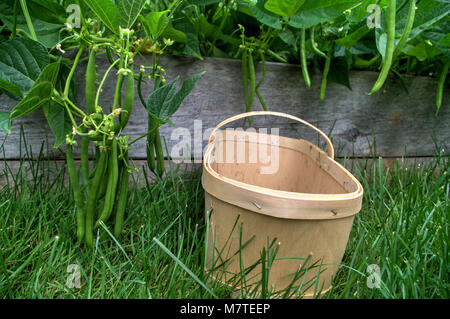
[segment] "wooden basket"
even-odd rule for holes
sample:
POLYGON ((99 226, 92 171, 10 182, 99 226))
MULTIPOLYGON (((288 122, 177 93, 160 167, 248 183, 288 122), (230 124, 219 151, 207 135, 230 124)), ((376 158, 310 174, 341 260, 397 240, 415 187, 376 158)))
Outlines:
POLYGON ((229 285, 240 286, 244 285, 251 290, 262 278, 261 251, 276 240, 271 250, 278 249, 268 276, 268 284, 275 291, 280 291, 289 287, 292 294, 300 291, 304 297, 310 297, 318 292, 323 293, 329 290, 344 253, 355 214, 361 210, 363 188, 354 176, 334 160, 334 151, 331 141, 322 131, 302 119, 282 113, 261 111, 244 113, 230 118, 222 122, 213 130, 204 156, 202 182, 205 192, 205 210, 209 221, 206 269, 213 278, 229 285), (220 128, 230 122, 250 116, 271 115, 292 119, 304 124, 318 132, 327 142, 328 154, 306 140, 290 138, 241 130, 228 134, 220 128), (270 156, 273 162, 278 155, 278 170, 268 174, 263 171, 269 164, 254 154, 263 148, 276 151, 270 156), (238 151, 245 151, 245 161, 237 157, 242 155, 238 151), (300 277, 294 282, 294 274, 300 277), (252 270, 251 265, 256 265, 252 270))

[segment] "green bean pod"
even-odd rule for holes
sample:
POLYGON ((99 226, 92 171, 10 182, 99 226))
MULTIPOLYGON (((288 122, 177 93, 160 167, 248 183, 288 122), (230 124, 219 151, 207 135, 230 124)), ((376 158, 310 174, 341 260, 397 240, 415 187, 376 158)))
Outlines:
POLYGON ((121 73, 120 72, 117 78, 116 91, 116 92, 113 104, 116 107, 121 107, 122 105, 122 90, 124 79, 124 75, 121 73))
POLYGON ((331 47, 326 58, 325 63, 322 78, 321 84, 320 95, 320 101, 323 102, 325 97, 326 88, 327 82, 327 77, 329 72, 331 61, 331 55, 332 49, 331 47))
POLYGON ((124 129, 128 121, 131 114, 134 103, 135 91, 135 82, 133 74, 133 72, 130 73, 132 74, 128 74, 126 80, 126 91, 124 101, 120 115, 120 125, 122 129, 124 129))
POLYGON ((83 181, 85 185, 88 185, 89 179, 89 155, 88 151, 89 145, 89 137, 87 136, 82 136, 81 141, 81 170, 83 181))
MULTIPOLYGON (((108 173, 108 176, 105 176, 105 177, 100 184, 97 193, 97 199, 101 199, 106 193, 108 182, 110 177, 108 173)), ((104 167, 103 171, 103 175, 105 175, 105 172, 108 172, 109 166, 109 161, 107 161, 104 167)), ((101 205, 102 209, 100 210, 103 210, 103 205, 101 205)))
POLYGON ((140 71, 139 76, 137 82, 138 82, 137 89, 138 96, 141 102, 144 107, 145 109, 147 105, 142 93, 141 87, 143 79, 143 73, 141 72, 140 71))
POLYGON ((445 82, 448 72, 450 60, 447 60, 442 71, 438 84, 436 99, 436 105, 437 109, 436 112, 438 112, 442 104, 443 90, 445 82))
MULTIPOLYGON (((97 220, 95 224, 95 228, 98 228, 100 225, 100 221, 106 222, 105 221, 105 216, 109 215, 109 210, 112 209, 114 203, 112 202, 111 201, 111 195, 113 182, 112 169, 111 170, 109 166, 106 171, 108 172, 107 185, 105 192, 105 195, 102 199, 99 193, 97 196, 97 200, 99 201, 97 212, 101 212, 97 214, 96 215, 97 220)), ((111 162, 111 157, 110 155, 108 162, 111 162)))
POLYGON ((96 166, 98 163, 100 159, 101 155, 101 151, 98 146, 95 146, 94 157, 94 165, 95 165, 90 175, 91 178, 91 174, 93 178, 93 174, 95 173, 96 166))
POLYGON ((387 39, 386 48, 383 65, 378 77, 370 93, 368 94, 372 94, 380 90, 385 81, 387 77, 392 63, 394 50, 395 38, 395 22, 396 4, 396 0, 389 0, 388 8, 387 29, 387 39))
POLYGON ((95 208, 97 203, 97 194, 100 182, 103 176, 103 171, 105 166, 108 159, 107 151, 105 150, 101 152, 101 153, 89 191, 89 193, 86 205, 86 212, 85 235, 85 240, 87 245, 92 248, 94 243, 93 240, 93 225, 95 208))
POLYGON ((160 136, 159 129, 156 129, 155 140, 155 150, 156 156, 157 174, 160 178, 164 173, 165 169, 164 164, 164 156, 161 138, 160 136))
POLYGON ((157 124, 154 119, 150 116, 148 116, 148 131, 151 131, 147 138, 146 148, 147 162, 148 165, 150 170, 155 173, 156 172, 155 153, 155 136, 156 134, 154 130, 157 125, 157 124))
POLYGON ((85 97, 86 107, 88 114, 95 113, 95 103, 96 87, 95 83, 96 79, 96 53, 94 49, 91 49, 89 55, 88 63, 87 65, 85 77, 85 97))
POLYGON ((255 89, 257 89, 261 86, 265 79, 266 75, 266 63, 265 59, 264 54, 263 52, 260 52, 260 57, 262 64, 262 76, 255 89))
POLYGON ((74 197, 76 208, 77 232, 77 239, 81 242, 84 236, 85 229, 84 216, 84 202, 79 182, 78 175, 76 171, 75 166, 73 155, 72 145, 67 144, 66 157, 68 171, 74 197))
POLYGON ((263 52, 260 52, 260 57, 262 64, 262 76, 260 80, 256 86, 255 91, 256 94, 262 106, 264 111, 267 111, 268 109, 264 99, 259 91, 259 87, 261 86, 265 79, 266 75, 266 63, 265 59, 264 54, 263 52))
MULTIPOLYGON (((106 55, 108 60, 111 65, 114 63, 114 59, 112 54, 112 50, 111 48, 107 46, 105 52, 106 50, 106 55)), ((119 69, 119 67, 116 63, 114 66, 117 69, 119 69)))
POLYGON ((117 239, 119 237, 122 231, 125 212, 128 197, 129 181, 129 174, 127 164, 128 160, 125 154, 125 163, 122 167, 119 181, 118 198, 117 202, 116 211, 114 230, 114 235, 117 239))
POLYGON ((353 58, 353 67, 357 69, 367 69, 369 68, 376 63, 379 58, 379 55, 377 54, 371 59, 370 60, 366 60, 361 58, 356 55, 353 58))
POLYGON ((280 62, 285 63, 289 62, 284 58, 280 56, 273 51, 269 49, 268 48, 266 52, 271 56, 280 62))
POLYGON ((118 148, 117 139, 114 138, 112 142, 111 148, 111 152, 108 163, 109 167, 109 174, 108 185, 106 190, 104 207, 95 225, 96 228, 100 226, 100 222, 106 222, 111 215, 114 204, 116 192, 118 177, 118 148))
POLYGON ((307 67, 306 54, 306 47, 305 43, 306 31, 303 27, 301 30, 300 45, 300 58, 301 66, 303 77, 307 87, 309 88, 311 85, 311 83, 307 67))
POLYGON ((258 89, 256 89, 255 92, 257 96, 259 99, 264 111, 267 111, 268 109, 267 104, 266 104, 264 99, 258 89))
POLYGON ((242 64, 241 68, 242 78, 242 83, 244 99, 246 107, 246 111, 248 112, 249 106, 248 84, 248 53, 246 49, 244 49, 242 57, 242 64))
POLYGON ((249 52, 248 57, 248 70, 250 82, 250 89, 249 104, 249 108, 247 111, 247 112, 251 111, 251 108, 253 104, 255 93, 256 86, 255 73, 255 69, 254 64, 253 57, 251 52, 249 52))
POLYGON ((314 35, 315 33, 315 27, 313 26, 310 30, 310 43, 313 50, 316 54, 326 59, 327 57, 327 55, 325 53, 318 49, 315 43, 314 35))
POLYGON ((403 33, 395 48, 393 55, 393 62, 401 52, 407 42, 413 26, 414 22, 416 6, 416 0, 410 0, 410 4, 408 13, 407 20, 403 33))

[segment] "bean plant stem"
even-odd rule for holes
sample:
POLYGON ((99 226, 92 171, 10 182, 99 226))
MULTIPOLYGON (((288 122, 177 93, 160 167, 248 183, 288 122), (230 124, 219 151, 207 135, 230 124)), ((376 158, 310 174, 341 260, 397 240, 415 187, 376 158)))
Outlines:
POLYGON ((216 42, 219 35, 222 31, 225 24, 227 18, 229 14, 229 9, 227 4, 226 1, 223 7, 224 12, 219 26, 214 33, 214 35, 212 43, 210 48, 208 51, 208 55, 211 55, 212 51, 214 48, 216 42))
POLYGON ((71 112, 69 107, 66 101, 64 99, 64 106, 65 106, 69 116, 72 123, 73 127, 77 127, 77 125, 73 117, 72 112, 71 112))
POLYGON ((92 47, 89 55, 88 63, 86 68, 85 83, 85 98, 86 108, 89 115, 95 113, 95 93, 96 71, 96 52, 92 47))
POLYGON ((133 140, 134 141, 129 142, 128 145, 131 145, 143 138, 151 134, 155 131, 157 127, 154 127, 149 130, 149 131, 133 140))
POLYGON ((13 18, 12 22, 13 26, 11 32, 11 38, 15 38, 17 30, 17 22, 18 8, 18 0, 16 0, 14 1, 13 14, 13 18))
POLYGON ((105 73, 99 86, 97 89, 96 97, 95 102, 95 106, 98 106, 99 96, 100 93, 103 85, 108 75, 111 70, 119 61, 119 59, 118 59, 112 63, 105 73))
POLYGON ((74 110, 78 112, 81 117, 85 117, 86 115, 83 111, 76 106, 69 98, 65 98, 64 101, 68 103, 74 110))
POLYGON ((20 2, 22 9, 24 15, 32 38, 33 40, 37 41, 37 38, 32 21, 26 4, 26 0, 20 0, 20 2))
MULTIPOLYGON (((116 85, 116 88, 112 110, 113 111, 115 110, 118 102, 121 97, 121 93, 123 82, 123 77, 124 77, 123 73, 119 73, 116 85)), ((127 65, 127 54, 121 54, 120 59, 119 67, 119 71, 120 71, 125 67, 126 69, 127 65)), ((129 35, 127 35, 126 43, 125 48, 125 52, 129 52, 129 35)))

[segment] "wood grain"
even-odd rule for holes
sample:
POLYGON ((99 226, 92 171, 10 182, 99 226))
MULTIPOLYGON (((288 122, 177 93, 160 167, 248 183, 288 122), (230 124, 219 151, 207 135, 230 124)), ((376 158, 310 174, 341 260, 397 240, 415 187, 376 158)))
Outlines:
MULTIPOLYGON (((288 113, 299 117, 315 125, 331 137, 336 150, 336 156, 367 156, 371 155, 387 157, 419 156, 433 156, 438 147, 448 154, 450 135, 449 117, 450 90, 444 90, 443 103, 439 115, 435 117, 435 99, 437 80, 426 77, 404 76, 409 90, 408 94, 396 77, 389 77, 381 93, 367 95, 377 77, 376 72, 356 71, 350 73, 351 91, 336 83, 328 83, 325 102, 321 104, 319 97, 321 73, 311 72, 312 88, 306 88, 301 78, 300 66, 267 62, 267 77, 260 89, 270 110, 288 113)), ((161 63, 167 72, 168 82, 179 75, 181 80, 200 72, 207 71, 195 88, 172 118, 178 129, 165 124, 161 129, 161 135, 165 137, 169 151, 176 143, 180 147, 181 138, 175 134, 185 127, 191 136, 191 156, 200 160, 202 151, 206 145, 208 131, 224 119, 243 112, 245 108, 243 100, 240 71, 240 61, 207 57, 202 61, 195 58, 164 56, 161 63), (202 146, 198 141, 194 146, 194 134, 202 139, 202 146)), ((38 152, 45 137, 52 146, 54 140, 41 109, 30 114, 13 122, 11 133, 7 136, 2 132, 0 138, 3 142, 4 150, 0 156, 5 159, 17 159, 24 151, 20 136, 20 126, 24 128, 27 144, 31 146, 34 154, 38 152)), ((302 137, 323 146, 317 135, 308 128, 289 120, 270 117, 253 118, 253 127, 258 128, 279 128, 281 136, 302 137)), ((134 139, 147 131, 147 113, 136 97, 134 109, 125 132, 134 139)), ((115 83, 111 77, 106 81, 100 100, 101 107, 111 107, 115 83)), ((77 105, 84 105, 83 85, 84 77, 82 66, 76 75, 77 105)), ((145 137, 133 145, 130 156, 135 159, 145 159, 145 137)), ((0 111, 10 110, 17 102, 2 94, 0 98, 0 111)), ((59 150, 47 149, 45 153, 54 158, 64 158, 63 147, 59 150)), ((135 63, 136 71, 141 64, 150 65, 149 57, 137 57, 135 63)), ((98 73, 103 74, 108 65, 103 56, 99 59, 98 73)), ((145 98, 151 92, 152 86, 148 83, 142 88, 145 98)), ((252 110, 262 110, 261 106, 257 100, 252 110)), ((261 75, 261 65, 257 65, 257 81, 261 75)), ((233 125, 245 127, 241 120, 233 125)))
MULTIPOLYGON (((0 189, 8 184, 11 188, 14 184, 14 177, 22 174, 30 183, 35 180, 34 175, 44 178, 48 176, 52 181, 60 172, 65 174, 65 183, 68 187, 69 178, 66 170, 62 172, 62 170, 65 166, 66 160, 57 159, 56 160, 44 161, 39 168, 36 161, 7 160, 0 162, 0 189)), ((410 169, 420 168, 422 165, 427 169, 432 169, 436 159, 433 157, 406 157, 404 158, 383 158, 382 161, 383 168, 391 172, 396 165, 410 169)), ((370 176, 373 172, 373 165, 379 166, 378 160, 357 158, 337 158, 337 162, 341 164, 359 179, 364 172, 370 176)), ((134 171, 132 181, 141 186, 145 186, 145 175, 142 171, 146 170, 146 175, 149 182, 155 181, 156 177, 153 173, 149 171, 145 160, 132 160, 131 165, 138 168, 138 171, 134 171)), ((202 166, 200 163, 183 164, 175 164, 166 159, 165 164, 166 171, 172 170, 177 172, 176 176, 193 173, 194 174, 201 174, 202 166)), ((76 159, 75 164, 78 171, 80 166, 80 161, 76 159)))

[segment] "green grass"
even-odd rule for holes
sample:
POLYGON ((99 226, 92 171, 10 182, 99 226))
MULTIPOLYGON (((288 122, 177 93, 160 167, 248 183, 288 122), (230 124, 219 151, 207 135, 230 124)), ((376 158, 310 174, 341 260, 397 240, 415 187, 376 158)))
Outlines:
MULTIPOLYGON (((0 297, 5 298, 210 298, 214 297, 227 298, 232 295, 232 289, 207 285, 203 270, 206 226, 204 216, 204 197, 199 172, 188 174, 171 174, 145 187, 133 187, 130 193, 124 234, 116 241, 103 229, 99 231, 95 248, 91 250, 76 243, 74 201, 63 179, 64 169, 54 171, 50 179, 48 172, 50 166, 48 161, 28 162, 32 169, 31 182, 22 174, 9 175, 9 184, 0 191, 0 297), (78 264, 81 270, 81 288, 68 288, 66 282, 70 274, 66 271, 70 264, 78 264)), ((365 190, 362 210, 355 219, 342 265, 334 282, 333 289, 323 297, 330 298, 449 298, 448 229, 449 197, 449 159, 439 156, 429 164, 406 169, 398 164, 387 172, 380 169, 381 161, 372 166, 354 168, 365 190), (367 287, 367 266, 376 263, 380 269, 381 278, 380 289, 367 287)), ((264 297, 271 294, 263 289, 264 297)))

